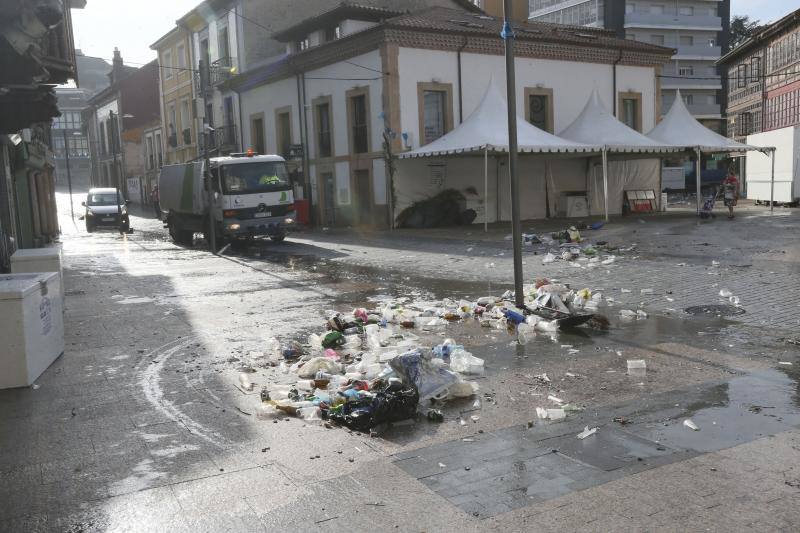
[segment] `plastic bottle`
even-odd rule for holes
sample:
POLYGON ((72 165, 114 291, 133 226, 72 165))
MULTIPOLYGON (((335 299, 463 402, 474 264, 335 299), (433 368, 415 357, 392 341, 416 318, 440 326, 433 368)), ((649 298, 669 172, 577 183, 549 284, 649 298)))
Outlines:
POLYGON ((526 323, 522 323, 517 327, 518 339, 519 344, 524 345, 528 344, 535 336, 535 327, 526 323))
POLYGON ((523 323, 525 320, 525 316, 517 311, 506 308, 502 312, 508 321, 516 325, 523 323))

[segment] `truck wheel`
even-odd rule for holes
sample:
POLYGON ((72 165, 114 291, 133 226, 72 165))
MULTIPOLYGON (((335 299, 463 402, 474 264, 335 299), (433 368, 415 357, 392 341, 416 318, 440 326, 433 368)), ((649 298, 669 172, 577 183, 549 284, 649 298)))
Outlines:
POLYGON ((286 237, 286 235, 275 235, 277 236, 272 236, 270 237, 272 241, 276 243, 280 243, 284 241, 286 237))
POLYGON ((87 233, 92 233, 94 230, 95 229, 93 224, 91 224, 88 220, 86 223, 86 229, 87 233))
POLYGON ((192 243, 194 235, 192 231, 179 228, 171 219, 168 223, 169 229, 169 234, 175 244, 190 246, 192 243))

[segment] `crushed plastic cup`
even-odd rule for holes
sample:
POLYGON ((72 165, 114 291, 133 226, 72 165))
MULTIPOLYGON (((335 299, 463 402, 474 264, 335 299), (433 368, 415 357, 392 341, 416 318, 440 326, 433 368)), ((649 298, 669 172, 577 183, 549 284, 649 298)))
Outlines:
POLYGON ((620 311, 620 317, 624 319, 632 320, 637 318, 637 312, 631 310, 625 309, 621 310, 620 311))
POLYGON ((535 327, 527 323, 523 323, 517 327, 518 341, 520 345, 525 345, 529 343, 535 336, 535 327))
POLYGON ((698 431, 701 429, 690 419, 685 419, 683 423, 683 425, 694 431, 698 431))
POLYGON ((239 382, 242 389, 246 391, 253 391, 253 383, 251 382, 247 373, 243 372, 239 374, 239 382))
POLYGON ((599 429, 595 427, 591 429, 587 426, 586 425, 584 430, 576 436, 579 440, 583 440, 590 436, 595 435, 599 429))
POLYGON ((627 360, 627 371, 628 375, 633 377, 642 378, 646 377, 646 360, 627 360))
POLYGON ((654 292, 654 290, 650 288, 646 289, 641 289, 640 293, 643 295, 652 295, 654 292))
POLYGON ((733 293, 728 289, 724 288, 720 290, 719 295, 724 298, 729 298, 733 296, 733 293))
POLYGON ((482 374, 484 370, 484 360, 476 357, 470 353, 462 349, 460 349, 453 351, 450 356, 450 369, 455 372, 466 374, 482 374))
POLYGON ((602 265, 606 265, 607 266, 613 264, 615 261, 615 256, 611 256, 601 262, 602 265))
POLYGON ((740 305, 740 301, 739 297, 735 296, 731 296, 729 299, 730 303, 737 307, 740 305))
POLYGON ((535 329, 538 331, 547 332, 554 332, 558 330, 558 322, 554 320, 554 321, 539 320, 535 325, 535 329))
POLYGON ((550 264, 555 262, 556 258, 552 253, 547 253, 544 257, 542 261, 542 265, 550 264))

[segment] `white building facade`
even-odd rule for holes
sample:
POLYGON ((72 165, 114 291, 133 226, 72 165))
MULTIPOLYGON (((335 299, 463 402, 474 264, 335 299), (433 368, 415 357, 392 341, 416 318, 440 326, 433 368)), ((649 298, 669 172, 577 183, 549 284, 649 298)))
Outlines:
POLYGON ((724 133, 724 122, 722 116, 727 88, 714 63, 728 50, 730 7, 730 0, 684 0, 667 2, 663 0, 529 0, 531 21, 598 27, 613 30, 620 37, 675 49, 676 53, 662 71, 662 114, 669 110, 679 89, 689 111, 706 126, 720 133, 724 133))
MULTIPOLYGON (((285 153, 292 145, 302 146, 305 191, 310 191, 316 222, 321 225, 360 225, 387 226, 394 217, 394 203, 404 192, 393 187, 388 155, 421 147, 450 131, 476 109, 492 77, 505 79, 503 43, 499 36, 501 20, 447 8, 434 8, 377 22, 373 21, 325 19, 304 37, 285 31, 291 55, 281 62, 239 77, 231 85, 239 92, 243 121, 243 146, 272 153, 285 153), (331 39, 318 41, 319 31, 327 31, 331 39)), ((671 54, 670 49, 613 38, 610 32, 599 30, 554 30, 551 25, 521 24, 517 31, 517 106, 520 114, 543 130, 557 133, 576 118, 596 86, 606 107, 618 114, 627 109, 629 125, 645 133, 657 123, 660 89, 656 72, 671 54)))

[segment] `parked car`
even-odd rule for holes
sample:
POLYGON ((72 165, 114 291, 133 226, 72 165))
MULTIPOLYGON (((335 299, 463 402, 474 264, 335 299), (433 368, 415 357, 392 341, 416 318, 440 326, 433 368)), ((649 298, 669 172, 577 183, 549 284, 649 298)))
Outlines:
POLYGON ((128 232, 130 228, 129 216, 127 210, 127 202, 116 188, 93 188, 88 192, 86 201, 81 203, 86 209, 84 216, 87 232, 91 233, 99 227, 117 228, 122 232, 128 232))

